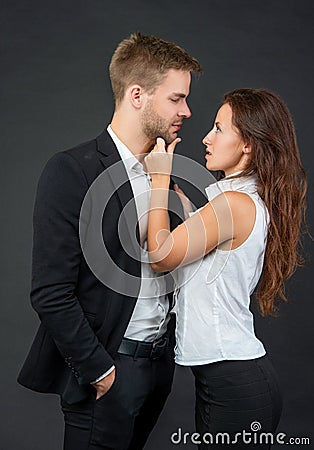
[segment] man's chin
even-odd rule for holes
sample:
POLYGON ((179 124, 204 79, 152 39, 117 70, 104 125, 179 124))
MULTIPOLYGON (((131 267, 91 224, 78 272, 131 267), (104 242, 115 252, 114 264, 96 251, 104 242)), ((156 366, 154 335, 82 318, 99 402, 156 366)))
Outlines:
POLYGON ((163 139, 166 143, 168 146, 172 141, 177 138, 177 132, 168 132, 166 133, 160 133, 156 136, 155 140, 159 137, 163 139))
POLYGON ((174 133, 170 133, 165 136, 163 136, 163 138, 165 141, 168 146, 172 141, 173 143, 173 140, 177 138, 177 132, 172 132, 174 133))

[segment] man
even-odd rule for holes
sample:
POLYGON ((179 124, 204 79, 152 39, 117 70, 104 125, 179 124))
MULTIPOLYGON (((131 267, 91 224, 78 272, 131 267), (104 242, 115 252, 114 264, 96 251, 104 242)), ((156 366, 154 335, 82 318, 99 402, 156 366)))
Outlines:
POLYGON ((186 100, 189 93, 191 73, 201 71, 198 62, 177 45, 157 38, 136 33, 121 42, 114 54, 110 66, 110 75, 115 101, 115 109, 111 124, 98 138, 72 149, 56 154, 47 164, 39 181, 34 213, 33 277, 32 281, 31 302, 42 321, 30 352, 19 376, 20 383, 33 390, 60 394, 65 421, 64 450, 142 449, 158 417, 170 391, 173 375, 173 324, 169 317, 170 306, 162 278, 152 272, 146 258, 147 211, 149 206, 149 180, 143 166, 143 156, 152 149, 157 137, 161 135, 169 145, 175 139, 184 119, 191 116, 186 100), (91 248, 99 252, 97 232, 93 233, 93 222, 96 213, 95 198, 104 197, 105 206, 100 226, 105 258, 98 264, 91 248), (93 190, 99 179, 102 183, 96 194, 93 190), (139 222, 136 227, 130 218, 135 216, 139 222), (132 242, 129 250, 124 243, 132 242))

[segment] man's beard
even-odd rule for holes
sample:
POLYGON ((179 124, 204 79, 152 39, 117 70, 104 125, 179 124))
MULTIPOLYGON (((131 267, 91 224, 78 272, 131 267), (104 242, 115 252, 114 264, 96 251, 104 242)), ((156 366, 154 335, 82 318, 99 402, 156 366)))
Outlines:
POLYGON ((166 144, 170 144, 174 140, 176 136, 171 135, 169 130, 170 130, 171 125, 156 112, 152 106, 152 102, 148 102, 143 112, 142 119, 142 127, 143 131, 147 138, 151 141, 155 141, 159 136, 165 140, 166 144))

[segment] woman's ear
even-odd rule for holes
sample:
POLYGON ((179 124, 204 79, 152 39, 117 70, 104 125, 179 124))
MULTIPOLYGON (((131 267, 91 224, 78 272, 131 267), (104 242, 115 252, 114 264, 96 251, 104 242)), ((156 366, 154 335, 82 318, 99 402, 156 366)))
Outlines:
POLYGON ((243 153, 248 154, 252 153, 251 152, 251 144, 249 143, 245 144, 244 143, 243 149, 243 153))

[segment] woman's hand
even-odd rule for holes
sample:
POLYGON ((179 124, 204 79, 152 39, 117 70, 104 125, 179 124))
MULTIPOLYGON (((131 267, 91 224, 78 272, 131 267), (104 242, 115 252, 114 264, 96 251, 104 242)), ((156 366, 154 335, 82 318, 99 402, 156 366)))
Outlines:
POLYGON ((177 138, 170 144, 166 147, 165 141, 161 138, 157 138, 156 144, 151 152, 146 156, 145 161, 146 168, 150 175, 152 179, 156 179, 161 180, 165 178, 169 178, 171 173, 172 167, 173 152, 176 146, 181 140, 181 138, 177 138))
POLYGON ((191 202, 182 189, 179 188, 178 184, 174 184, 174 189, 175 191, 178 195, 180 199, 182 206, 184 214, 185 219, 189 218, 191 213, 195 211, 191 202))

